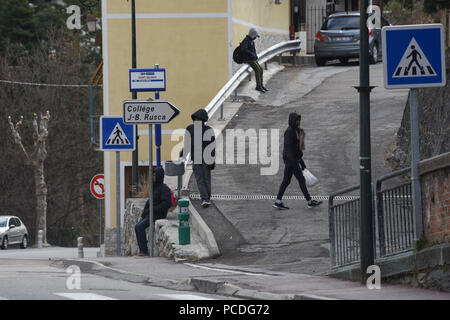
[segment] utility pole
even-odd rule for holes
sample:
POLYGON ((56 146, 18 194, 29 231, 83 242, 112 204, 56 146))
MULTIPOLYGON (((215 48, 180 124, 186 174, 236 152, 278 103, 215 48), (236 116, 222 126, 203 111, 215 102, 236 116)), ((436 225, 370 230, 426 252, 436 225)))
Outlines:
MULTIPOLYGON (((133 197, 136 196, 138 187, 138 138, 139 140, 138 133, 138 124, 135 127, 136 134, 135 132, 136 138, 136 147, 132 154, 132 181, 131 192, 133 197)), ((131 13, 132 25, 132 69, 137 68, 136 45, 136 21, 135 4, 135 0, 132 0, 131 6, 132 15, 131 13)), ((137 99, 137 92, 133 90, 132 95, 133 100, 137 99)))
POLYGON ((369 50, 367 21, 368 17, 367 12, 368 4, 368 0, 360 0, 360 86, 357 87, 360 97, 360 210, 361 214, 360 225, 360 257, 361 281, 364 285, 367 276, 366 272, 368 267, 374 264, 373 227, 373 201, 371 175, 371 161, 370 120, 370 92, 372 88, 369 83, 369 50))

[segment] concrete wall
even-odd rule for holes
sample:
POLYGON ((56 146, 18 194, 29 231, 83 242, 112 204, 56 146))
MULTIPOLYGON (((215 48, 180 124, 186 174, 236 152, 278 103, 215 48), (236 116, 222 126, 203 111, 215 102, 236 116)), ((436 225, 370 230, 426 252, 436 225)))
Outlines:
POLYGON ((449 183, 450 177, 450 152, 422 161, 420 167, 420 175, 422 191, 422 199, 424 231, 427 241, 432 242, 450 242, 450 187, 449 183))

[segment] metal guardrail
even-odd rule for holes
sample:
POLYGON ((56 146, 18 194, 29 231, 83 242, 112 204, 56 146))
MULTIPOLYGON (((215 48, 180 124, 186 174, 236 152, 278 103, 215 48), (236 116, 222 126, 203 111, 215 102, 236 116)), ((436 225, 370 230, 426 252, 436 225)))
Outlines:
POLYGON ((339 266, 359 261, 360 257, 359 245, 360 231, 359 223, 360 209, 360 200, 359 198, 339 204, 333 204, 333 201, 337 196, 357 190, 361 187, 358 184, 350 187, 340 190, 330 195, 328 204, 329 220, 330 250, 332 267, 339 266))
POLYGON ((376 196, 377 206, 378 228, 378 234, 380 257, 404 251, 412 248, 414 244, 414 229, 412 203, 412 199, 411 182, 404 183, 388 189, 382 190, 382 182, 409 172, 411 171, 409 167, 394 172, 379 178, 376 183, 376 196))
MULTIPOLYGON (((233 76, 222 88, 216 95, 209 103, 205 108, 208 113, 209 118, 222 106, 224 102, 237 88, 240 84, 252 71, 251 67, 246 64, 240 68, 233 76)), ((280 43, 279 43, 269 48, 258 54, 258 62, 261 64, 265 63, 274 57, 288 51, 300 50, 300 40, 292 40, 280 43)))
MULTIPOLYGON (((376 181, 376 190, 372 190, 375 194, 376 206, 372 206, 376 210, 377 224, 375 224, 375 211, 373 216, 374 220, 374 249, 380 258, 388 255, 395 254, 409 250, 414 246, 414 230, 412 206, 411 182, 402 183, 390 188, 382 190, 382 185, 384 181, 391 179, 410 172, 410 168, 408 167, 383 176, 376 181)), ((360 202, 359 198, 354 199, 343 203, 335 204, 332 202, 340 195, 360 189, 360 185, 355 185, 338 191, 330 195, 328 204, 329 218, 330 252, 332 267, 337 267, 359 262, 360 260, 360 202)))

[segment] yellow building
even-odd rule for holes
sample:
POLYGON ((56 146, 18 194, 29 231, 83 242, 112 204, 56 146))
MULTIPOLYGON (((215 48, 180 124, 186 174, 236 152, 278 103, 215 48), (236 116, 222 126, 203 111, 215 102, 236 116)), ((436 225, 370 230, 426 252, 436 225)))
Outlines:
MULTIPOLYGON (((190 115, 199 108, 204 108, 229 79, 237 68, 232 60, 233 49, 240 43, 252 26, 262 35, 255 42, 258 52, 279 42, 289 40, 292 7, 290 0, 136 0, 137 68, 153 68, 155 64, 166 69, 166 92, 160 92, 160 100, 168 100, 177 106, 182 113, 170 123, 162 126, 162 161, 171 160, 172 147, 178 143, 171 141, 171 133, 177 129, 183 129, 192 122, 190 115)), ((131 66, 131 1, 121 0, 102 0, 102 17, 104 76, 104 116, 123 116, 123 100, 131 99, 129 88, 129 70, 131 66)), ((116 187, 115 156, 114 152, 104 152, 104 167, 106 191, 105 204, 105 226, 107 230, 116 227, 116 187)), ((124 180, 130 176, 132 160, 132 152, 121 152, 120 156, 121 194, 122 218, 129 181, 124 180)), ((139 166, 148 166, 149 152, 148 125, 138 127, 139 166)), ((138 99, 154 98, 154 93, 138 93, 138 99)))

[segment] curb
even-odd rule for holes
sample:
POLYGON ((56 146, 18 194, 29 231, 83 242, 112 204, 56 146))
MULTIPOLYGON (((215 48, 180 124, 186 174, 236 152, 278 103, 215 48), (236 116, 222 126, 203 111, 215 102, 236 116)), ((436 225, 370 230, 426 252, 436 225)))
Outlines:
POLYGON ((220 280, 196 278, 189 278, 182 281, 178 281, 169 279, 153 278, 146 275, 137 274, 107 266, 99 262, 90 260, 68 259, 53 260, 55 264, 60 264, 65 268, 76 264, 83 272, 97 275, 118 280, 171 289, 189 289, 208 294, 213 294, 251 300, 338 300, 336 299, 306 294, 278 294, 248 289, 244 289, 238 286, 220 280))
POLYGON ((194 229, 196 229, 202 240, 206 243, 209 250, 212 258, 220 256, 220 251, 216 241, 213 233, 207 224, 203 220, 198 212, 189 200, 189 210, 191 214, 191 223, 194 229))

